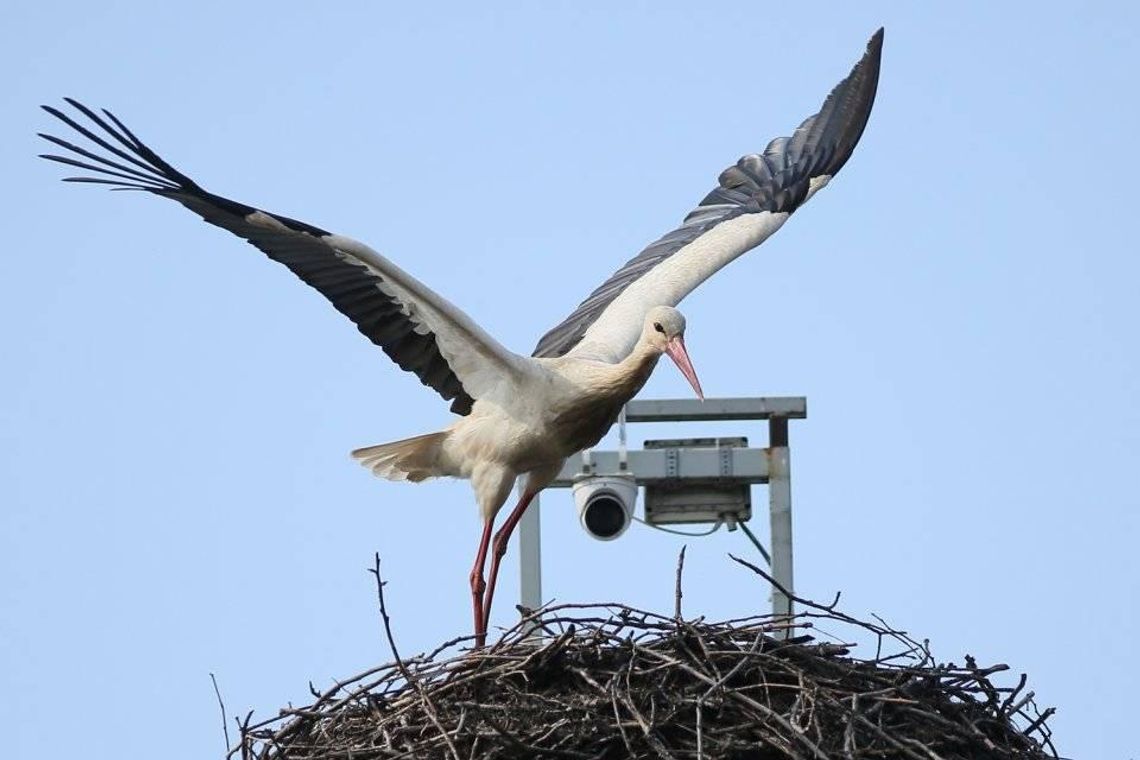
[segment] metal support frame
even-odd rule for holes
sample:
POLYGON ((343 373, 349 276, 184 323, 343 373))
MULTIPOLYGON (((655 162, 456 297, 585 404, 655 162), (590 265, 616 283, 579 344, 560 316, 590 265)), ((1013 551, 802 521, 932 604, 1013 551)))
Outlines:
MULTIPOLYGON (((788 420, 806 418, 806 399, 802 397, 756 397, 749 398, 633 400, 625 407, 625 421, 630 422, 768 420, 768 447, 763 449, 745 448, 729 449, 733 481, 768 484, 771 549, 771 574, 778 584, 794 594, 789 437, 788 420)), ((603 475, 623 470, 633 474, 640 486, 674 476, 667 468, 665 449, 628 451, 628 469, 620 467, 624 452, 593 450, 585 462, 581 453, 571 457, 550 487, 568 488, 584 470, 603 475)), ((519 523, 520 605, 535 610, 542 605, 541 563, 540 499, 537 495, 519 523)), ((706 471, 719 473, 724 453, 713 449, 687 449, 684 461, 695 477, 707 477, 706 471)), ((793 615, 793 602, 783 593, 773 587, 771 599, 773 615, 788 616, 793 615)), ((680 478, 689 477, 682 471, 680 478)))

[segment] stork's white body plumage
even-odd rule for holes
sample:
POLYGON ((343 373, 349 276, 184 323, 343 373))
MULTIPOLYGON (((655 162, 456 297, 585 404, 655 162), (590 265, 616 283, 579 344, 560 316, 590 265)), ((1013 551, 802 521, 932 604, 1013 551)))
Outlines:
POLYGON ((517 475, 527 473, 530 477, 527 490, 539 490, 553 480, 567 457, 598 442, 612 425, 623 405, 645 384, 662 352, 645 338, 621 361, 612 363, 569 355, 552 359, 515 357, 518 361, 491 391, 475 400, 470 414, 456 420, 446 431, 357 450, 353 455, 377 475, 388 479, 420 481, 432 477, 448 476, 473 479, 481 511, 486 519, 498 510, 517 475))
POLYGON ((402 368, 439 393, 461 417, 443 431, 357 450, 353 455, 376 474, 390 479, 418 481, 443 475, 470 479, 485 524, 471 582, 477 645, 483 643, 498 569, 509 535, 533 496, 555 477, 568 456, 601 440, 623 406, 645 383, 663 352, 673 359, 700 396, 700 387, 684 346, 684 319, 674 307, 705 279, 777 231, 795 210, 830 181, 851 155, 867 122, 877 87, 882 42, 882 29, 872 37, 864 56, 826 99, 820 111, 803 122, 790 137, 773 139, 763 153, 746 155, 720 175, 718 184, 678 227, 644 249, 587 297, 567 319, 544 335, 529 358, 507 350, 458 308, 380 254, 358 241, 212 194, 167 163, 108 111, 98 113, 71 98, 66 101, 88 120, 85 124, 53 107, 43 107, 93 144, 87 148, 51 135, 40 135, 68 153, 43 157, 94 173, 67 179, 147 192, 177 201, 207 221, 247 240, 321 293, 402 368), (483 567, 495 518, 520 474, 527 477, 523 495, 495 538, 489 585, 484 598, 483 567))

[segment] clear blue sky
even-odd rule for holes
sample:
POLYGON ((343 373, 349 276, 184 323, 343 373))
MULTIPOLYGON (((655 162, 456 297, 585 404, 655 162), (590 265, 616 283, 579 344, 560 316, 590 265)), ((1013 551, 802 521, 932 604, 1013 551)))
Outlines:
MULTIPOLYGON (((524 352, 619 263, 675 224, 730 162, 794 128, 851 67, 876 27, 887 26, 879 100, 856 156, 782 231, 687 299, 688 344, 708 395, 807 395, 810 419, 792 424, 797 590, 822 599, 842 589, 849 613, 879 613, 955 661, 967 653, 1029 673, 1041 703, 1060 708, 1053 723, 1061 752, 1090 759, 1134 757, 1135 642, 1140 638, 1138 602, 1138 253, 1134 235, 1139 14, 1134 4, 955 3, 734 4, 712 10, 680 3, 398 4, 46 2, 10 6, 0 37, 4 243, 0 264, 0 481, 0 713, 7 758, 123 757, 161 746, 171 759, 214 757, 223 744, 208 673, 216 672, 232 713, 266 713, 387 657, 366 569, 375 550, 384 557, 396 634, 404 652, 424 650, 470 627, 467 580, 479 523, 466 483, 394 484, 375 480, 348 459, 349 449, 443 427, 449 416, 441 400, 394 367, 318 295, 239 240, 158 199, 61 184, 33 134, 53 125, 36 107, 68 94, 114 110, 144 139, 211 190, 365 240, 460 305, 507 345, 524 352)), ((668 610, 679 540, 638 527, 612 545, 585 539, 564 491, 544 500, 546 595, 562 600, 616 600, 668 610)), ((719 618, 763 609, 765 594, 724 555, 749 551, 739 533, 689 541, 687 610, 719 618)), ((683 377, 663 364, 644 396, 689 396, 683 377)), ((517 585, 513 553, 493 622, 510 623, 517 585)), ((694 428, 694 432, 761 435, 743 425, 694 428)))

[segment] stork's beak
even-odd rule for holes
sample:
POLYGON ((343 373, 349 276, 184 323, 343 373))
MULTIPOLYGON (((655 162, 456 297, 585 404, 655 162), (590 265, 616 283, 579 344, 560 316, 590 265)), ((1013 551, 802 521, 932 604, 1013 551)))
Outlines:
POLYGON ((687 352, 682 335, 677 335, 667 343, 665 351, 675 363, 681 372, 690 383, 699 399, 704 400, 703 392, 697 375, 687 352))

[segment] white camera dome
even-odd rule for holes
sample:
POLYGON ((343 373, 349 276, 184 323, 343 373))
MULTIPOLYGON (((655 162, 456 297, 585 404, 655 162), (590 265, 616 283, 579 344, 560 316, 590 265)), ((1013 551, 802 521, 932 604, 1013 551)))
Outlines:
POLYGON ((583 476, 574 483, 572 490, 580 522, 584 530, 595 539, 607 541, 620 537, 628 528, 632 520, 637 498, 638 487, 632 475, 607 475, 603 476, 583 476))

